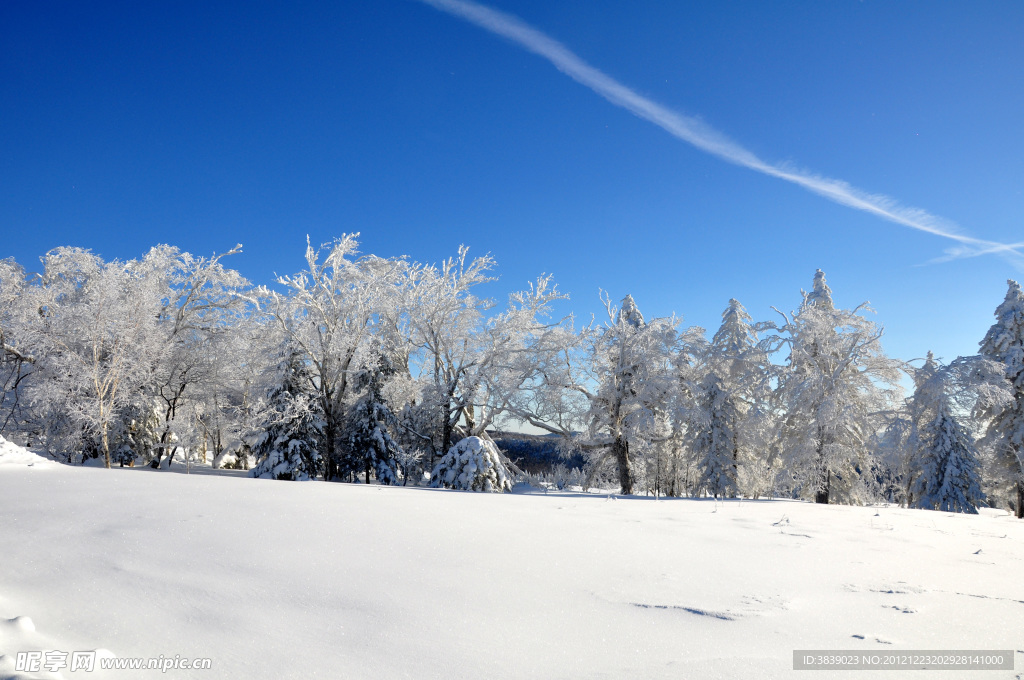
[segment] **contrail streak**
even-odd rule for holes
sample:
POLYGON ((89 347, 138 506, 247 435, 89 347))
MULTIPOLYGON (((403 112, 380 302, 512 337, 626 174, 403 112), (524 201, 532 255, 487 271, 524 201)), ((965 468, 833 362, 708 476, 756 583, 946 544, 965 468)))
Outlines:
POLYGON ((437 9, 459 17, 511 41, 551 62, 556 68, 611 102, 660 127, 672 135, 710 154, 729 162, 797 185, 837 203, 873 214, 886 220, 957 242, 939 261, 997 253, 1024 269, 1024 257, 1019 250, 1024 243, 1006 244, 975 238, 961 233, 955 224, 917 208, 903 206, 893 198, 860 190, 841 180, 821 176, 780 164, 770 164, 698 119, 676 112, 642 95, 587 63, 562 44, 514 16, 468 0, 419 0, 437 9))

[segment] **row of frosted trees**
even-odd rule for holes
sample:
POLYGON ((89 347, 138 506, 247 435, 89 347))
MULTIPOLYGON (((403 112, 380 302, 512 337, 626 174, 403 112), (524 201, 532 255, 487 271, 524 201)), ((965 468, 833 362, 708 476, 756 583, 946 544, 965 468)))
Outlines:
POLYGON ((624 494, 802 497, 819 502, 858 503, 881 499, 921 507, 970 512, 986 502, 1024 511, 1024 295, 1014 281, 978 354, 942 364, 929 354, 920 366, 887 357, 881 349, 882 328, 865 316, 868 308, 838 309, 820 270, 796 310, 756 324, 737 300, 730 300, 719 329, 711 335, 671 318, 645 319, 629 295, 617 306, 605 295, 606 320, 580 326, 573 318, 551 319, 552 304, 564 298, 545 276, 500 306, 475 294, 491 277, 495 262, 488 256, 470 259, 465 248, 438 266, 358 254, 355 234, 318 249, 307 245, 305 271, 278 279, 274 289, 253 286, 222 264, 226 254, 203 259, 160 245, 138 260, 108 262, 82 249, 60 248, 45 255, 39 273, 29 273, 12 260, 0 261, 1 433, 75 462, 92 457, 110 464, 146 463, 158 468, 196 455, 253 466, 253 476, 449 486, 504 491, 519 470, 489 440, 495 427, 529 426, 556 435, 565 453, 583 453, 588 465, 577 475, 583 487, 616 484, 624 494), (907 398, 899 384, 907 374, 916 388, 907 398))

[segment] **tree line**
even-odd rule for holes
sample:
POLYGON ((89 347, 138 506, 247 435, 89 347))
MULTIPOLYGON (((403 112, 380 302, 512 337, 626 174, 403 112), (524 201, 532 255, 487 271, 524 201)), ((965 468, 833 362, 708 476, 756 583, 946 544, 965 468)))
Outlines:
POLYGON ((862 503, 880 500, 949 511, 974 512, 983 504, 1024 512, 1024 294, 1014 280, 978 353, 943 364, 930 354, 918 362, 899 361, 883 353, 881 327, 866 316, 870 308, 839 309, 820 269, 796 309, 757 323, 737 300, 730 300, 713 335, 673 317, 646 320, 630 295, 616 303, 602 292, 606 317, 586 323, 552 316, 553 304, 566 298, 546 275, 500 304, 478 296, 479 286, 492 280, 496 262, 489 255, 471 258, 466 248, 437 265, 357 253, 357 233, 316 248, 307 242, 305 270, 277 280, 277 290, 253 285, 223 263, 242 248, 202 258, 162 244, 135 261, 107 261, 82 248, 57 248, 41 258, 41 271, 30 273, 12 259, 0 261, 0 434, 74 463, 97 457, 106 465, 147 464, 157 468, 212 453, 215 465, 230 461, 259 477, 435 485, 506 490, 520 469, 494 446, 490 432, 525 426, 552 434, 565 454, 581 454, 587 463, 576 475, 582 487, 616 484, 623 494, 799 497, 822 503, 862 503), (915 388, 905 395, 902 376, 909 376, 915 388))

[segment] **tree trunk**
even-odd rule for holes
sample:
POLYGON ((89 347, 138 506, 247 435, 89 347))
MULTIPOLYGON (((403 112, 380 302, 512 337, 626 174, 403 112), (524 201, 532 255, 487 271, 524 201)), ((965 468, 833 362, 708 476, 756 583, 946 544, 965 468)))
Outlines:
POLYGON ((165 452, 168 446, 169 432, 169 428, 165 428, 161 435, 161 436, 157 450, 157 455, 149 464, 150 467, 154 469, 159 469, 165 452))
POLYGON ((823 485, 819 485, 815 495, 815 502, 821 504, 829 504, 829 495, 831 476, 831 471, 826 471, 823 485))
POLYGON ((452 440, 454 428, 451 421, 454 414, 451 405, 454 400, 453 393, 448 393, 444 404, 441 405, 442 428, 441 445, 440 455, 445 455, 453 444, 452 440))
POLYGON ((446 415, 442 429, 442 437, 440 454, 444 455, 451 446, 452 432, 452 428, 446 415))
POLYGON ((1017 519, 1024 519, 1024 481, 1018 480, 1016 487, 1017 494, 1016 515, 1017 519))
POLYGON ((631 470, 628 448, 628 444, 623 437, 619 436, 614 441, 612 450, 618 466, 621 491, 622 495, 632 495, 634 482, 631 470))
MULTIPOLYGON (((111 439, 106 430, 106 423, 103 423, 101 427, 102 434, 101 437, 103 441, 103 467, 109 470, 111 469, 111 439)), ((1017 502, 1017 507, 1020 507, 1020 499, 1017 502)), ((1020 484, 1016 487, 1020 490, 1020 484)))
POLYGON ((829 490, 831 478, 831 470, 826 466, 825 457, 825 442, 821 427, 819 422, 816 455, 816 463, 818 467, 817 474, 817 487, 815 491, 815 503, 824 504, 829 504, 829 490))
POLYGON ((325 457, 324 480, 329 481, 337 476, 338 471, 335 447, 335 440, 336 430, 334 421, 332 417, 327 416, 325 426, 325 457))

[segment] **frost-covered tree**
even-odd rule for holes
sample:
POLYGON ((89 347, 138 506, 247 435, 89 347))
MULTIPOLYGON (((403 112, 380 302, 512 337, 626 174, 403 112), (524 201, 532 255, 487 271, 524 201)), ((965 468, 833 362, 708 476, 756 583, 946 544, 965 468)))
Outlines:
POLYGON ((946 511, 976 513, 976 507, 985 500, 980 481, 981 465, 971 426, 981 412, 997 403, 1006 403, 1011 397, 1001 376, 1002 366, 979 357, 960 357, 948 365, 942 366, 929 351, 922 367, 914 371, 915 393, 907 401, 906 416, 909 423, 909 432, 905 444, 907 462, 901 472, 907 479, 907 502, 912 506, 946 511))
POLYGON ((777 395, 781 416, 776 443, 776 453, 785 464, 788 485, 798 495, 812 499, 817 503, 866 501, 870 496, 868 473, 873 467, 871 444, 881 427, 880 416, 892 410, 899 390, 900 363, 885 356, 881 346, 882 328, 859 314, 869 309, 865 303, 852 310, 836 309, 823 271, 817 270, 811 292, 803 294, 803 303, 791 318, 781 313, 785 323, 775 327, 785 335, 775 335, 777 346, 787 344, 790 351, 787 369, 781 374, 777 395))
POLYGON ((314 249, 307 240, 306 271, 278 279, 289 290, 287 295, 267 291, 267 312, 291 345, 299 349, 308 365, 324 422, 325 479, 332 479, 341 475, 347 411, 353 395, 352 379, 360 365, 366 361, 375 329, 379 328, 382 317, 393 317, 409 281, 409 268, 404 259, 385 259, 370 255, 357 258, 357 234, 346 234, 325 248, 314 249))
POLYGON ((696 366, 688 372, 694 377, 684 383, 683 404, 691 447, 697 463, 698 484, 714 495, 742 492, 755 496, 762 492, 767 471, 764 459, 765 431, 770 424, 768 401, 773 370, 767 353, 760 343, 751 317, 737 300, 731 299, 722 316, 722 325, 696 358, 696 366))
POLYGON ((626 296, 617 308, 606 294, 602 297, 609 319, 603 326, 588 326, 575 333, 562 330, 561 349, 548 355, 540 364, 541 381, 533 385, 531 400, 521 402, 515 413, 523 421, 564 437, 570 449, 584 451, 590 460, 588 485, 607 463, 613 464, 622 494, 633 494, 637 480, 645 466, 635 466, 635 457, 642 454, 658 454, 658 449, 652 445, 668 438, 664 416, 672 401, 678 382, 675 366, 678 344, 701 335, 700 329, 689 329, 680 335, 676 318, 646 321, 631 296, 626 296))
POLYGON ((733 387, 735 392, 747 402, 753 404, 758 400, 771 377, 769 357, 760 345, 757 326, 741 303, 735 299, 730 299, 727 308, 722 314, 722 323, 710 342, 711 358, 716 373, 733 387))
POLYGON ((512 490, 512 476, 505 464, 503 457, 493 442, 477 437, 467 437, 456 443, 436 465, 431 476, 431 486, 463 490, 491 492, 506 492, 512 490))
POLYGON ((631 448, 633 454, 660 434, 658 410, 667 407, 674 384, 672 372, 672 355, 678 338, 676 320, 658 319, 646 322, 632 297, 627 295, 617 310, 606 295, 604 301, 609 320, 596 334, 588 334, 587 357, 596 378, 597 389, 592 393, 577 383, 576 389, 583 389, 588 398, 588 441, 582 445, 592 451, 592 471, 596 471, 604 460, 610 460, 617 470, 621 494, 633 494, 636 474, 631 448))
POLYGON ((23 399, 23 386, 30 380, 36 361, 30 348, 38 347, 40 340, 37 334, 38 329, 39 307, 36 300, 37 287, 31 286, 23 268, 12 259, 0 260, 0 434, 10 434, 26 421, 30 414, 23 399))
POLYGON ((893 477, 887 498, 918 507, 939 507, 944 497, 939 491, 946 482, 946 468, 949 461, 967 477, 953 475, 948 479, 952 485, 960 478, 961 495, 975 505, 984 498, 983 491, 970 490, 969 477, 980 480, 981 465, 974 433, 984 429, 984 414, 1013 400, 1004 377, 1002 365, 979 356, 960 357, 945 366, 929 351, 921 368, 906 367, 914 381, 915 390, 902 409, 896 413, 881 441, 888 454, 887 468, 893 477))
POLYGON ((551 338, 557 334, 560 323, 547 323, 552 302, 565 298, 552 283, 550 276, 542 276, 527 289, 510 294, 505 310, 497 313, 495 301, 477 297, 478 286, 494 280, 489 273, 496 264, 490 255, 469 259, 467 247, 461 246, 456 257, 450 258, 439 265, 417 265, 413 267, 414 284, 408 289, 407 298, 413 363, 420 379, 419 410, 429 413, 428 430, 415 433, 429 448, 432 462, 435 452, 445 452, 460 435, 488 437, 487 432, 499 418, 513 410, 522 390, 536 378, 544 357, 557 349, 551 338))
POLYGON ((406 460, 401 447, 390 432, 397 424, 397 420, 383 396, 383 382, 394 373, 394 368, 385 354, 380 354, 377 363, 361 371, 355 383, 358 396, 350 410, 347 426, 347 454, 341 474, 355 475, 362 471, 366 483, 370 482, 371 471, 382 484, 398 484, 397 468, 399 459, 406 460))
POLYGON ((985 442, 993 448, 995 472, 1012 491, 1015 496, 1015 510, 1017 518, 1024 518, 1024 295, 1018 282, 1009 279, 1007 294, 1002 304, 995 310, 996 321, 981 342, 981 355, 1004 366, 1005 376, 1012 386, 1013 398, 1011 402, 990 411, 991 420, 985 442))
POLYGON ((159 468, 165 455, 170 461, 177 446, 188 433, 195 431, 194 410, 189 403, 217 392, 213 387, 218 383, 218 371, 223 362, 234 362, 235 356, 230 350, 239 322, 249 317, 257 300, 253 297, 249 282, 236 271, 226 268, 222 262, 224 258, 241 252, 241 244, 226 252, 208 257, 198 257, 170 246, 162 245, 151 249, 140 263, 149 284, 146 298, 159 302, 158 325, 151 341, 157 350, 149 367, 150 375, 144 390, 158 405, 163 421, 159 444, 150 466, 159 468))
POLYGON ((126 407, 119 415, 111 432, 112 448, 112 461, 122 466, 128 465, 133 466, 137 460, 150 460, 159 444, 162 422, 159 409, 142 399, 126 407))
POLYGON ((151 280, 147 275, 146 261, 108 262, 85 250, 74 248, 57 248, 46 255, 37 300, 40 305, 39 354, 44 358, 39 367, 40 373, 32 384, 28 396, 51 415, 65 414, 64 421, 78 427, 82 439, 94 441, 106 467, 110 467, 112 450, 111 434, 125 410, 138 402, 159 348, 153 341, 157 331, 160 301, 148 294, 151 280))
POLYGON ((740 413, 733 395, 723 387, 722 381, 714 372, 708 372, 699 386, 695 404, 700 415, 692 420, 693 436, 692 445, 698 472, 697 487, 715 497, 735 497, 738 493, 739 446, 737 429, 740 421, 740 413))
POLYGON ((983 502, 979 473, 980 465, 973 439, 945 403, 940 405, 936 417, 924 426, 920 432, 921 449, 919 455, 920 472, 911 488, 914 507, 935 509, 951 512, 977 513, 976 507, 983 502))
POLYGON ((320 446, 323 434, 323 419, 319 409, 319 403, 310 390, 311 382, 308 370, 299 351, 289 347, 278 367, 276 384, 267 395, 267 406, 263 411, 264 427, 251 448, 258 464, 250 471, 250 477, 284 480, 308 480, 317 476, 321 466, 320 446))

